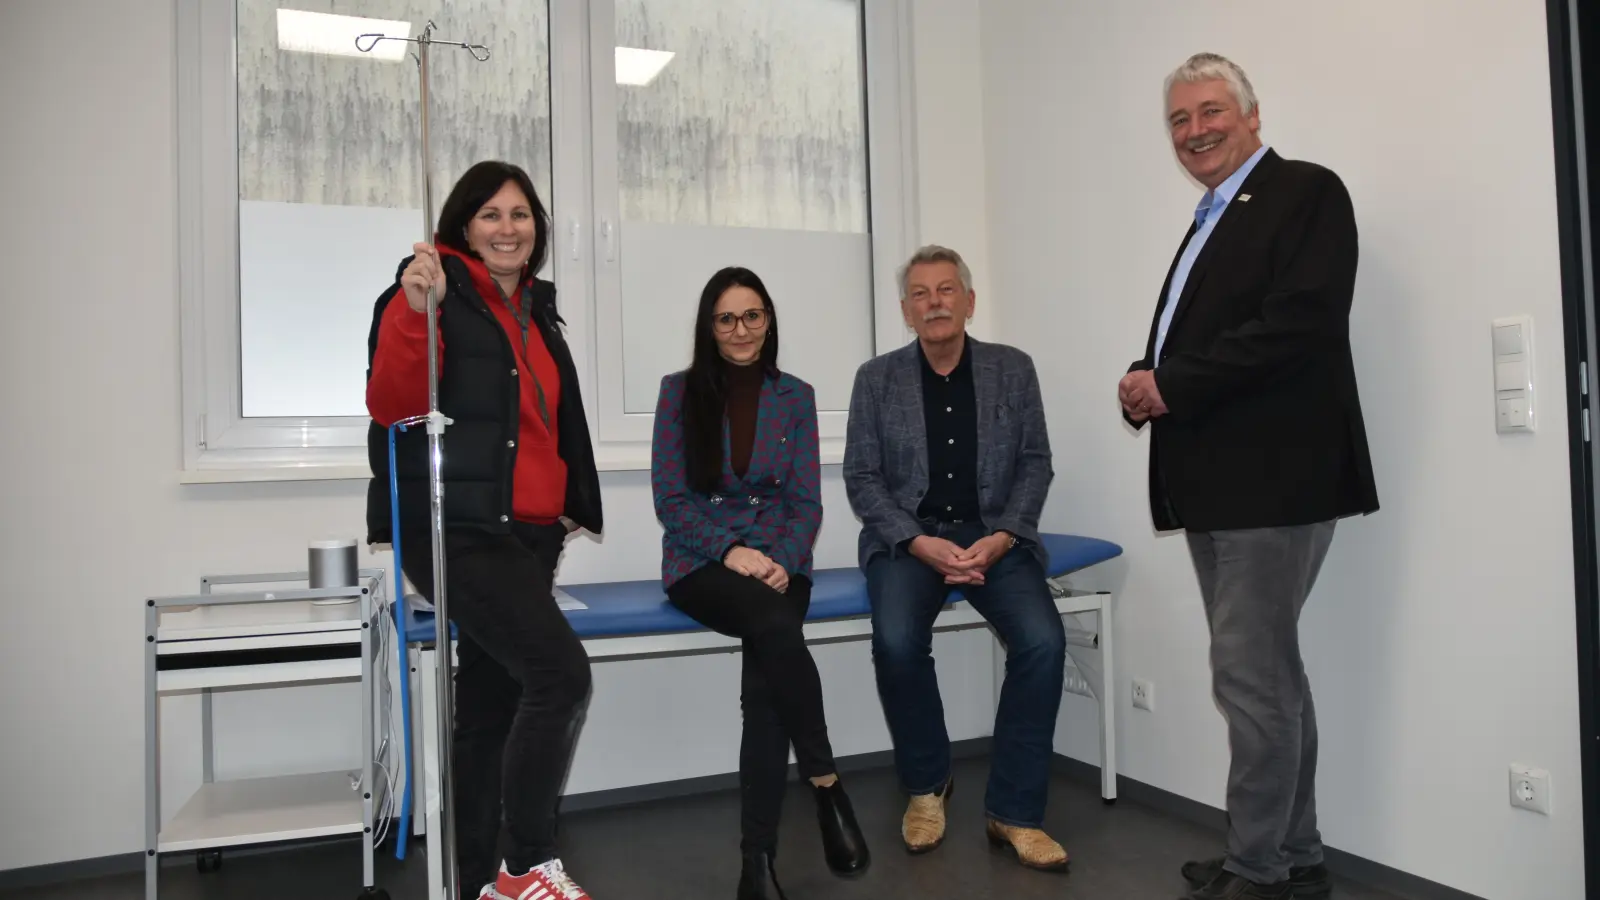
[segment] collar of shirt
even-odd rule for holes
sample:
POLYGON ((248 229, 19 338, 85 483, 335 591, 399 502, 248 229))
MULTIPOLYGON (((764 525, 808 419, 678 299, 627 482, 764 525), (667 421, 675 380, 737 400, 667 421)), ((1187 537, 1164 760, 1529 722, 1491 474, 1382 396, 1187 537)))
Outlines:
POLYGON ((1255 153, 1220 185, 1215 190, 1209 191, 1204 195, 1197 206, 1195 213, 1197 227, 1205 225, 1207 220, 1219 217, 1227 205, 1234 199, 1243 183, 1270 147, 1264 143, 1255 153))
POLYGON ((940 376, 932 367, 927 357, 925 349, 918 343, 918 354, 923 375, 950 379, 965 374, 970 367, 971 347, 971 342, 964 334, 962 353, 957 364, 947 376, 940 376))

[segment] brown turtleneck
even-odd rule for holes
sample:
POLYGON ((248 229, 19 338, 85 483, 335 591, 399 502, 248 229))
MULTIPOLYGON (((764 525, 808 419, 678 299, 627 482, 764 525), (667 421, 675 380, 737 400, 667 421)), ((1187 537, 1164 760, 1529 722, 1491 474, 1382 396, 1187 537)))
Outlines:
POLYGON ((763 366, 759 362, 749 365, 725 365, 727 389, 726 414, 729 424, 729 447, 731 468, 736 477, 742 479, 747 472, 755 437, 761 388, 764 378, 763 366))

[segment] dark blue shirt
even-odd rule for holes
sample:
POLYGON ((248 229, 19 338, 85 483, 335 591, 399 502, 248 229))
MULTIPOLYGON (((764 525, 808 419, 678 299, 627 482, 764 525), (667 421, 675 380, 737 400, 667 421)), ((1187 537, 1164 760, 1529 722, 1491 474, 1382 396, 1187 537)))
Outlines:
POLYGON ((930 365, 925 354, 919 352, 927 444, 929 488, 917 511, 920 518, 949 522, 973 522, 981 519, 977 483, 977 412, 970 344, 964 340, 961 359, 949 375, 939 375, 930 365))

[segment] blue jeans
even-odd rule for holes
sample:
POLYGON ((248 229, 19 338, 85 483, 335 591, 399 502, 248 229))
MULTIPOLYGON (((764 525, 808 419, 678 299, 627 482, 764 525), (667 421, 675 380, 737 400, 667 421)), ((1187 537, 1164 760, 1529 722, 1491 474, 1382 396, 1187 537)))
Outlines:
MULTIPOLYGON (((994 726, 992 758, 985 803, 987 815, 1007 825, 1041 827, 1046 805, 1055 727, 1064 678, 1065 634, 1038 560, 1021 545, 1009 551, 986 572, 986 584, 961 586, 962 593, 995 629, 1007 650, 1006 672, 994 726)), ((872 651, 879 691, 894 744, 896 764, 902 787, 912 794, 935 793, 943 787, 950 774, 950 748, 932 654, 932 626, 951 589, 940 574, 907 552, 896 551, 874 557, 865 568, 873 623, 872 651)), ((927 524, 927 533, 966 548, 986 533, 981 524, 927 524)))

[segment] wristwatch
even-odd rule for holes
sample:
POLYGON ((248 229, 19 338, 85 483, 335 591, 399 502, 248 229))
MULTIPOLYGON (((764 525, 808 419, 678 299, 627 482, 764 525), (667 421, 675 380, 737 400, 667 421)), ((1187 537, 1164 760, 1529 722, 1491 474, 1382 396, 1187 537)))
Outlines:
POLYGON ((995 534, 999 535, 1003 534, 1008 539, 1007 550, 1014 549, 1018 543, 1016 536, 1007 531, 1000 530, 995 532, 995 534))

